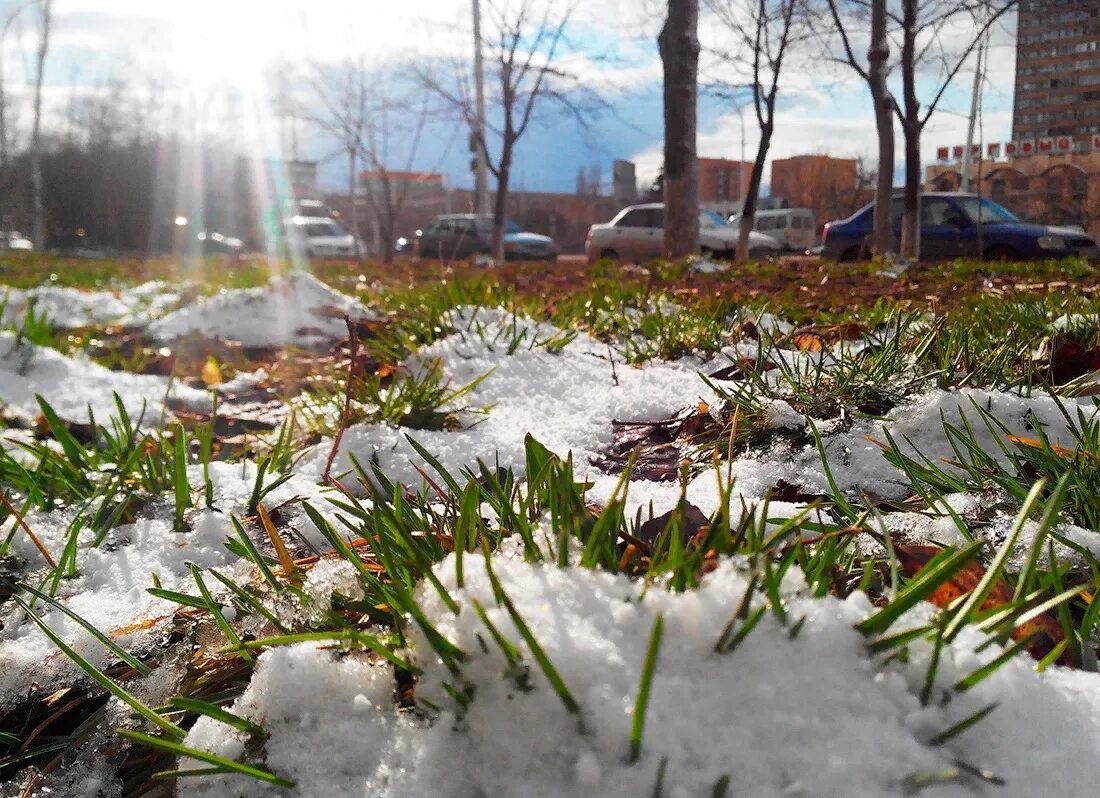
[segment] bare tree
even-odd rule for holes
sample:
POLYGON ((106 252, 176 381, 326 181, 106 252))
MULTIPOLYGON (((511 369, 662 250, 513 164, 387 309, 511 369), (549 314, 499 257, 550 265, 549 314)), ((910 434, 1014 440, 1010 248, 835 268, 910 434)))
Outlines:
POLYGON ((832 31, 839 38, 842 50, 841 61, 856 72, 869 87, 875 116, 878 147, 878 158, 871 248, 875 254, 886 255, 896 251, 891 215, 895 151, 893 117, 895 106, 894 99, 887 86, 889 50, 889 39, 887 35, 887 0, 872 0, 866 2, 846 3, 842 0, 826 0, 833 26, 832 31), (867 66, 857 57, 853 43, 855 29, 863 22, 867 5, 870 5, 870 36, 867 54, 867 66))
POLYGON ((0 222, 3 221, 6 209, 8 190, 7 181, 12 139, 9 124, 11 120, 9 113, 4 52, 7 39, 13 25, 21 13, 31 5, 31 0, 27 0, 9 11, 0 24, 0 222))
POLYGON ((339 142, 349 161, 349 193, 351 204, 351 225, 358 238, 359 212, 358 170, 360 165, 368 168, 372 174, 363 197, 380 234, 383 261, 388 264, 393 260, 392 244, 396 237, 398 221, 410 190, 408 177, 398 178, 391 164, 394 158, 402 157, 403 163, 398 171, 409 172, 417 155, 429 112, 428 103, 422 99, 418 110, 411 94, 402 91, 400 77, 377 68, 373 69, 360 57, 348 59, 338 66, 318 68, 311 82, 315 99, 321 104, 318 111, 303 111, 309 119, 339 142))
POLYGON ((30 153, 33 199, 33 218, 34 240, 36 246, 44 247, 46 243, 46 226, 43 190, 41 138, 41 102, 45 63, 48 52, 52 17, 52 0, 41 0, 39 8, 40 12, 40 38, 36 56, 36 67, 33 98, 33 114, 30 153))
POLYGON ((476 147, 480 148, 496 181, 494 198, 491 254, 499 263, 504 257, 503 236, 507 203, 516 146, 543 108, 551 107, 567 114, 580 125, 587 127, 590 117, 605 104, 558 63, 568 47, 566 33, 578 0, 517 0, 486 0, 482 32, 486 47, 488 104, 487 135, 483 135, 477 121, 476 99, 469 62, 454 62, 451 77, 441 76, 438 64, 418 70, 418 77, 423 86, 459 115, 470 129, 476 147))
POLYGON ((696 254, 699 246, 698 162, 696 149, 697 127, 696 109, 698 86, 698 64, 700 48, 698 37, 699 0, 669 0, 667 17, 657 40, 664 73, 664 156, 663 179, 664 219, 664 253, 667 258, 674 259, 696 254))
POLYGON ((901 251, 903 255, 916 260, 920 254, 919 204, 922 180, 920 152, 921 134, 951 83, 992 25, 1017 4, 1015 0, 901 0, 901 15, 892 14, 893 21, 899 26, 902 41, 900 62, 903 90, 903 107, 894 106, 903 131, 905 155, 905 180, 901 251), (922 107, 918 95, 918 70, 923 65, 935 65, 940 70, 931 100, 922 107), (966 27, 966 45, 960 49, 952 45, 948 35, 951 27, 966 27))
POLYGON ((358 188, 359 158, 365 135, 370 94, 370 81, 363 60, 359 58, 347 60, 338 70, 318 68, 310 81, 314 96, 320 103, 320 112, 304 112, 311 121, 335 139, 347 159, 348 167, 349 222, 353 236, 355 258, 361 262, 364 256, 360 246, 358 188))
POLYGON ((760 138, 742 205, 736 256, 738 263, 747 260, 749 249, 749 234, 752 229, 763 173, 775 126, 775 116, 783 67, 790 55, 791 46, 806 36, 803 26, 805 0, 704 0, 707 8, 733 37, 732 47, 713 50, 721 61, 739 71, 747 70, 747 80, 741 87, 751 94, 752 104, 760 131, 760 138))

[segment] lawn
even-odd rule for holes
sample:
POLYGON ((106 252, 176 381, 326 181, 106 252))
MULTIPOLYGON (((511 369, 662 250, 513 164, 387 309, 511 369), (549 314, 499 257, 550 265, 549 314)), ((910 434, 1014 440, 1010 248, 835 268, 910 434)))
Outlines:
POLYGON ((826 264, 799 258, 704 274, 690 264, 469 264, 317 262, 308 272, 270 261, 87 261, 32 254, 0 259, 0 795, 580 796, 1091 795, 1100 773, 1100 682, 1097 671, 1100 570, 1100 273, 1086 263, 920 265, 893 277, 879 264, 826 264))

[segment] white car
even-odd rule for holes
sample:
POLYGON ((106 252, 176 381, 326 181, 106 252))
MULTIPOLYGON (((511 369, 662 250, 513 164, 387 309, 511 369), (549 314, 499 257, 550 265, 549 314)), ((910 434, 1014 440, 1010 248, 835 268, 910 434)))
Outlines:
POLYGON ((0 231, 0 249, 7 250, 24 250, 29 251, 34 249, 33 243, 27 238, 17 231, 0 231))
MULTIPOLYGON (((356 238, 336 220, 326 217, 295 216, 286 220, 287 238, 293 252, 299 252, 309 257, 356 257, 356 238)), ((359 253, 365 255, 367 251, 365 243, 359 240, 359 253)))
MULTIPOLYGON (((626 207, 609 223, 592 225, 586 241, 586 255, 590 263, 600 258, 620 259, 635 262, 644 262, 662 257, 664 246, 664 203, 651 203, 626 207)), ((700 213, 700 254, 725 258, 732 257, 736 249, 738 237, 738 228, 729 224, 724 217, 713 211, 702 209, 700 213)), ((775 238, 750 230, 749 239, 749 257, 758 258, 778 254, 781 248, 775 238)))

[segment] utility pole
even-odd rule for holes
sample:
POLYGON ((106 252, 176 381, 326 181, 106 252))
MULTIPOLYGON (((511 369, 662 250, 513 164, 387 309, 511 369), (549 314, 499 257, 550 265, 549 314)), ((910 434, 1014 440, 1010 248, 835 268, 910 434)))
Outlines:
POLYGON ((476 103, 475 137, 476 141, 475 159, 476 163, 475 207, 478 214, 489 214, 489 196, 486 131, 486 116, 484 82, 484 69, 482 49, 480 0, 472 0, 473 12, 474 58, 474 72, 476 103))
POLYGON ((960 191, 966 193, 971 191, 972 148, 974 139, 975 126, 979 103, 983 78, 983 57, 987 40, 984 36, 978 47, 976 55, 976 63, 968 123, 966 143, 963 154, 961 169, 960 191))

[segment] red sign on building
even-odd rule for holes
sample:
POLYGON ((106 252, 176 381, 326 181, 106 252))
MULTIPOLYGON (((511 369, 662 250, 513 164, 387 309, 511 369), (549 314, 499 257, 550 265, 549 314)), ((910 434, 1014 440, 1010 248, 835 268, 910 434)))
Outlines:
POLYGON ((1092 135, 1092 149, 1095 151, 1100 151, 1100 133, 1092 135))
POLYGON ((1050 137, 1046 137, 1038 139, 1038 153, 1051 153, 1054 149, 1054 138, 1050 137))
POLYGON ((1026 156, 1031 155, 1035 153, 1035 144, 1034 140, 1029 139, 1027 140, 1023 140, 1019 142, 1019 154, 1026 156))
POLYGON ((949 147, 939 147, 937 150, 937 159, 941 161, 947 161, 949 158, 949 147))
POLYGON ((1066 136, 1059 136, 1056 141, 1056 147, 1059 152, 1068 152, 1072 150, 1073 146, 1073 142, 1072 137, 1066 136))
POLYGON ((964 147, 960 145, 957 145, 953 147, 952 153, 954 158, 962 158, 964 153, 964 147))
POLYGON ((1005 154, 1008 156, 1013 156, 1017 155, 1019 150, 1017 142, 1013 141, 1005 143, 1005 154))
POLYGON ((1001 153, 1001 147, 1000 143, 987 143, 987 157, 994 159, 999 158, 1001 153))

